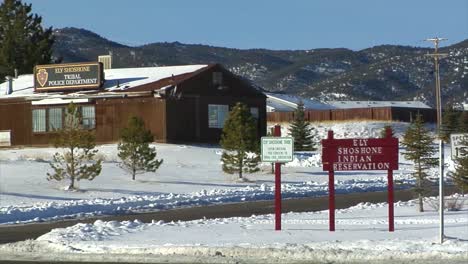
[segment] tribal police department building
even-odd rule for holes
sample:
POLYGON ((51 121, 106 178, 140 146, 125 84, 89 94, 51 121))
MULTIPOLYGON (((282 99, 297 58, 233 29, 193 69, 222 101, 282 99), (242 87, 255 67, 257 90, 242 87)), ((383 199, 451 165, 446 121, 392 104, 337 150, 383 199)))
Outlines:
POLYGON ((235 75, 218 64, 138 68, 104 69, 101 62, 42 65, 36 66, 33 74, 7 78, 6 82, 0 84, 0 146, 17 146, 50 145, 57 129, 63 128, 66 105, 72 102, 78 106, 82 119, 83 128, 95 131, 97 143, 107 143, 119 141, 120 132, 131 116, 141 117, 157 142, 218 142, 226 119, 230 109, 238 102, 246 103, 257 122, 258 137, 263 136, 266 130, 266 96, 250 83, 235 75))

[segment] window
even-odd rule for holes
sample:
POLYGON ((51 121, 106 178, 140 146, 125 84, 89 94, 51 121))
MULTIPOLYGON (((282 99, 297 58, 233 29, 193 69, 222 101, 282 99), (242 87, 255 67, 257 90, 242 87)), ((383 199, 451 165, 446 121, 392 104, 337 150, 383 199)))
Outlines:
POLYGON ((32 112, 33 132, 45 132, 46 130, 46 110, 44 109, 33 109, 32 112))
POLYGON ((250 112, 252 116, 252 117, 258 120, 259 118, 259 109, 256 107, 252 107, 250 108, 250 112))
MULTIPOLYGON (((32 129, 34 133, 41 132, 52 132, 63 128, 63 124, 67 121, 66 119, 66 115, 63 114, 65 110, 63 107, 51 107, 53 108, 41 109, 32 109, 32 129)), ((95 106, 82 106, 77 109, 79 112, 81 120, 81 124, 83 129, 95 129, 95 106)))
POLYGON ((208 115, 209 125, 208 123, 209 128, 223 128, 224 126, 225 120, 227 117, 229 110, 229 106, 227 105, 215 105, 209 104, 208 107, 208 115))
POLYGON ((84 129, 94 129, 95 127, 95 107, 93 106, 83 106, 82 108, 81 106, 82 120, 82 124, 84 129))
POLYGON ((223 78, 222 72, 213 72, 212 76, 213 78, 213 85, 218 86, 218 85, 222 85, 223 81, 223 80, 222 76, 223 78))
POLYGON ((52 131, 60 129, 62 129, 62 108, 49 108, 48 110, 47 108, 48 114, 48 131, 52 131))

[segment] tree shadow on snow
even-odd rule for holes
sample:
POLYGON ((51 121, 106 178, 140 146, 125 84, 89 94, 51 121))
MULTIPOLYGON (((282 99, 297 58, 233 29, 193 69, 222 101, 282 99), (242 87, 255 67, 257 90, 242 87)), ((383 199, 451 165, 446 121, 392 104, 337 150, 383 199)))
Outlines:
POLYGON ((21 193, 9 192, 1 192, 0 195, 8 195, 12 196, 29 198, 36 199, 58 200, 67 200, 65 201, 74 200, 80 200, 83 198, 76 198, 62 197, 52 196, 38 195, 21 193))
POLYGON ((87 189, 82 189, 83 191, 92 192, 100 192, 117 193, 131 195, 144 195, 153 196, 163 194, 165 193, 159 192, 141 191, 135 190, 117 189, 113 189, 93 188, 85 188, 87 189))
POLYGON ((196 182, 182 181, 158 181, 159 183, 168 184, 181 184, 188 185, 203 186, 207 186, 226 187, 239 187, 243 186, 241 184, 246 182, 240 182, 237 184, 231 184, 213 183, 196 182))

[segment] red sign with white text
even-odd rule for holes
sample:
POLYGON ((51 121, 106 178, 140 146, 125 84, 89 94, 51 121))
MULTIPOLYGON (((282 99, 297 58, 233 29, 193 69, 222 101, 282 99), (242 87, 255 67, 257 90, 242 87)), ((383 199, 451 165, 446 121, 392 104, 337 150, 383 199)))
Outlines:
POLYGON ((393 170, 398 170, 398 139, 392 137, 392 130, 387 127, 385 138, 353 139, 334 139, 332 130, 328 131, 328 138, 322 140, 322 156, 323 170, 328 171, 329 177, 329 231, 335 231, 335 198, 334 175, 334 171, 367 170, 387 170, 388 178, 388 197, 389 227, 390 232, 394 232, 394 211, 393 170))
POLYGON ((361 139, 335 139, 329 136, 329 138, 322 140, 322 155, 323 171, 338 171, 361 170, 398 170, 398 139, 393 137, 361 139))

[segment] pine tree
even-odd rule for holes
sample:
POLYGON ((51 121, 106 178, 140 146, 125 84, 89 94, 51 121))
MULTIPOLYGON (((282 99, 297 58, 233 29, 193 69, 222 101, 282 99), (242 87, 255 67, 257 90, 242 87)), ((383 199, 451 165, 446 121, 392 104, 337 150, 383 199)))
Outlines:
POLYGON ((459 115, 458 124, 458 132, 461 133, 468 133, 468 111, 464 111, 459 115))
POLYGON ((75 189, 75 182, 83 179, 92 180, 101 173, 101 167, 102 160, 96 157, 98 151, 95 147, 95 138, 93 132, 82 129, 80 114, 75 104, 69 104, 66 110, 64 127, 56 131, 58 133, 55 139, 55 148, 65 148, 63 153, 56 152, 53 157, 53 162, 49 163, 54 172, 52 173, 47 173, 48 180, 55 180, 60 181, 66 178, 70 178, 70 184, 67 189, 75 189))
POLYGON ((443 113, 441 132, 440 130, 442 141, 443 139, 445 143, 450 141, 450 134, 456 133, 458 131, 459 127, 458 121, 459 119, 459 114, 454 110, 453 105, 449 105, 445 110, 443 113))
POLYGON ((238 173, 239 179, 243 179, 243 172, 250 173, 259 171, 258 164, 259 166, 260 161, 256 121, 251 115, 248 107, 241 103, 237 103, 230 113, 225 122, 221 138, 220 145, 224 150, 221 158, 223 171, 230 174, 238 173))
POLYGON ((14 75, 14 70, 17 69, 19 74, 32 73, 33 69, 36 64, 43 64, 50 63, 52 54, 52 46, 54 42, 54 37, 52 33, 52 28, 45 29, 41 26, 42 18, 36 14, 30 14, 32 9, 31 4, 24 4, 19 0, 4 0, 0 7, 0 80, 2 80, 8 75, 14 75))
POLYGON ((424 127, 424 123, 420 114, 417 114, 416 118, 410 125, 406 131, 403 139, 402 144, 406 149, 404 153, 405 158, 414 162, 415 170, 413 176, 416 180, 416 186, 413 190, 418 194, 419 204, 419 211, 424 212, 423 203, 423 197, 427 192, 429 187, 426 179, 428 175, 427 172, 428 169, 437 165, 437 159, 433 158, 433 156, 436 152, 436 150, 432 143, 434 139, 429 133, 429 131, 424 127))
POLYGON ((163 162, 163 159, 159 160, 156 159, 157 154, 156 149, 149 146, 149 143, 153 141, 153 136, 150 131, 145 128, 143 120, 137 117, 131 117, 128 122, 128 125, 121 131, 121 141, 118 145, 118 156, 121 160, 120 167, 132 175, 132 180, 135 180, 136 174, 140 174, 146 172, 155 172, 163 162))
POLYGON ((313 138, 313 128, 309 124, 309 123, 305 121, 305 110, 304 105, 301 100, 298 104, 297 109, 295 110, 293 123, 291 125, 289 131, 290 136, 294 137, 294 151, 311 151, 316 149, 314 145, 313 138))
MULTIPOLYGON (((455 171, 450 173, 449 175, 454 181, 457 186, 461 189, 463 193, 467 190, 468 190, 468 149, 464 148, 460 149, 461 154, 459 158, 455 158, 455 171)), ((468 146, 468 140, 463 140, 460 144, 468 146)))

